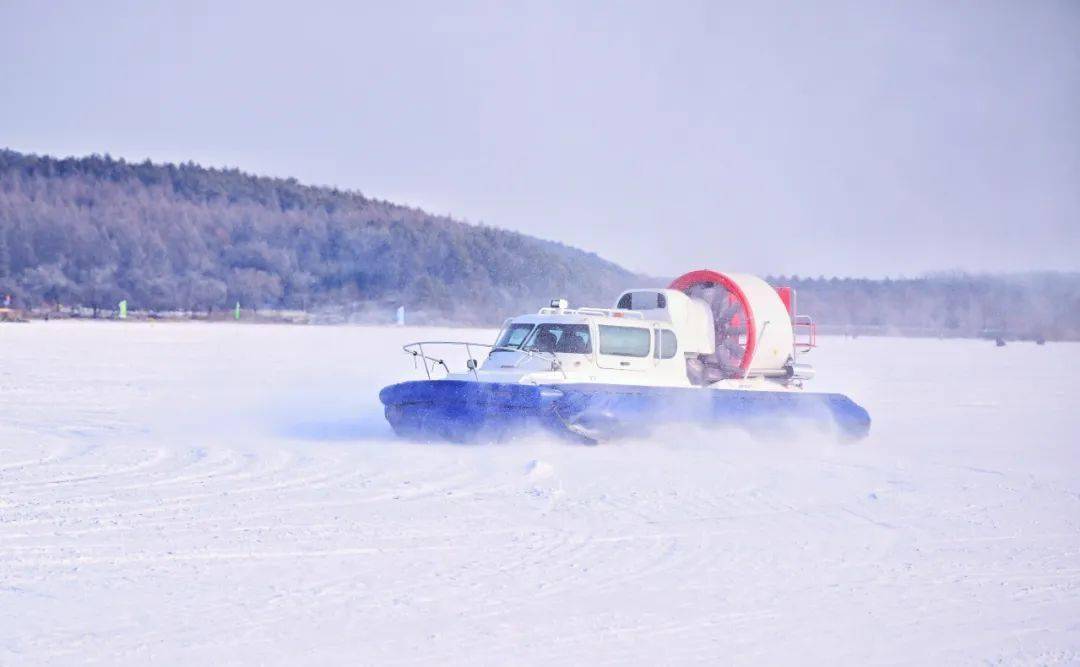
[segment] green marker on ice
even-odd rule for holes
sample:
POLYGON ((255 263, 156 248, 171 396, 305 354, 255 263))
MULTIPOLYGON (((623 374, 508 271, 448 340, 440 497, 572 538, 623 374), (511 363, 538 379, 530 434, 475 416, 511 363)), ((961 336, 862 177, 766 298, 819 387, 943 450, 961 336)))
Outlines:
POLYGON ((241 319, 240 318, 241 309, 240 302, 238 301, 235 306, 234 314, 234 318, 237 320, 241 319))
POLYGON ((119 302, 119 319, 126 319, 127 315, 127 303, 126 299, 119 302))

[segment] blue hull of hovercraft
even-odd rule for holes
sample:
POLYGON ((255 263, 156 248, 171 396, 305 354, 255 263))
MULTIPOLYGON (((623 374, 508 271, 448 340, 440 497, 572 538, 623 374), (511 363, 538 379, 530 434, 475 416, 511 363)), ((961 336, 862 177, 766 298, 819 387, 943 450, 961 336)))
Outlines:
POLYGON ((870 431, 869 413, 844 395, 805 392, 721 390, 580 383, 533 385, 445 380, 404 382, 386 387, 379 393, 387 419, 397 434, 418 439, 464 442, 505 439, 519 433, 540 427, 562 434, 594 441, 628 435, 644 435, 657 426, 672 423, 690 423, 736 427, 760 434, 785 434, 804 431, 807 425, 849 439, 863 438, 870 431))

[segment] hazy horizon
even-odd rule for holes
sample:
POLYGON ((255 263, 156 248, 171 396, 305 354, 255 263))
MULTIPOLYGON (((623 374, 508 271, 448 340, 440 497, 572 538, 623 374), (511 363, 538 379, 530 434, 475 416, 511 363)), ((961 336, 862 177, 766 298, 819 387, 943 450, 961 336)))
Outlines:
POLYGON ((1080 269, 1080 4, 1047 2, 972 6, 831 4, 745 8, 686 3, 674 7, 549 5, 513 9, 491 3, 447 10, 435 4, 390 9, 323 3, 298 13, 287 5, 186 3, 163 6, 8 3, 0 7, 0 65, 7 103, 0 108, 0 144, 21 152, 62 156, 98 153, 133 161, 188 162, 358 191, 372 197, 568 243, 645 274, 668 275, 699 266, 777 274, 893 277, 938 271, 1009 272, 1080 269))
MULTIPOLYGON (((808 273, 789 272, 768 274, 776 276, 792 276, 810 280, 822 278, 859 279, 879 280, 884 279, 902 280, 940 277, 955 274, 973 277, 985 276, 996 277, 1055 274, 1066 275, 1080 275, 1080 269, 1031 269, 1009 270, 973 270, 944 268, 927 270, 909 274, 904 273, 873 275, 854 274, 808 273)), ((249 171, 238 165, 209 165, 184 161, 170 161, 150 160, 155 165, 173 164, 178 166, 192 164, 199 168, 226 170, 236 169, 249 176, 256 178, 286 179, 293 178, 285 174, 262 174, 249 171)), ((140 164, 151 158, 137 159, 105 153, 97 153, 81 155, 57 155, 37 153, 30 151, 15 151, 22 154, 61 159, 107 158, 131 164, 140 164)), ((360 195, 377 202, 384 200, 357 189, 349 189, 329 184, 309 183, 298 181, 301 186, 316 188, 334 189, 360 195)), ((643 275, 658 278, 674 278, 677 274, 638 272, 643 275)), ((483 222, 470 221, 454 216, 456 221, 475 225, 480 224, 500 228, 504 227, 483 222)), ((609 261, 614 261, 593 249, 577 246, 571 246, 587 252, 592 252, 609 261)), ((563 239, 545 237, 528 232, 521 232, 537 238, 566 243, 563 239)), ((390 204, 418 208, 406 202, 387 201, 390 204)), ((16 150, 6 146, 0 146, 0 150, 16 150)), ((687 269, 709 268, 703 265, 687 269)))

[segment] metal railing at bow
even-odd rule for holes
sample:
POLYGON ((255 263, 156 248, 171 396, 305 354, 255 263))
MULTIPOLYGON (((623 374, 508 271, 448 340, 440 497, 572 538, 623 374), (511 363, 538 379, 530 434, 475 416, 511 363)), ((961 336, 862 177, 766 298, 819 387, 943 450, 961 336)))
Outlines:
POLYGON ((442 366, 448 375, 452 372, 445 359, 433 356, 424 350, 427 345, 429 349, 435 346, 461 346, 465 347, 467 357, 466 364, 466 369, 473 374, 474 379, 479 379, 477 372, 479 362, 473 355, 472 348, 482 348, 488 350, 488 356, 495 352, 504 352, 517 353, 521 355, 512 365, 515 369, 524 359, 535 358, 550 362, 552 371, 556 370, 562 373, 565 380, 566 375, 561 362, 554 352, 541 351, 509 346, 504 346, 481 343, 458 341, 418 341, 405 344, 402 349, 414 358, 414 362, 420 360, 424 365, 427 379, 432 380, 431 371, 438 366, 442 366))

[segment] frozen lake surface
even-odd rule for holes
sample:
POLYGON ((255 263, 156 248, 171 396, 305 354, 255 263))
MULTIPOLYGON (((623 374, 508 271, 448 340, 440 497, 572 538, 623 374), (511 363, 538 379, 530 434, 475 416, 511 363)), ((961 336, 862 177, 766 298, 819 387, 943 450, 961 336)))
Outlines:
MULTIPOLYGON (((875 422, 870 438, 855 445, 820 440, 757 442, 735 432, 679 429, 652 439, 584 447, 545 439, 486 446, 425 445, 395 440, 383 420, 376 393, 384 384, 418 375, 398 346, 409 339, 458 338, 464 333, 422 329, 175 324, 41 322, 0 326, 0 664, 86 662, 475 664, 540 663, 994 663, 1077 664, 1080 656, 1080 344, 992 346, 992 342, 829 338, 808 358, 820 371, 811 388, 843 391, 868 408, 875 422)), ((464 332, 473 340, 490 341, 493 332, 464 332)))

